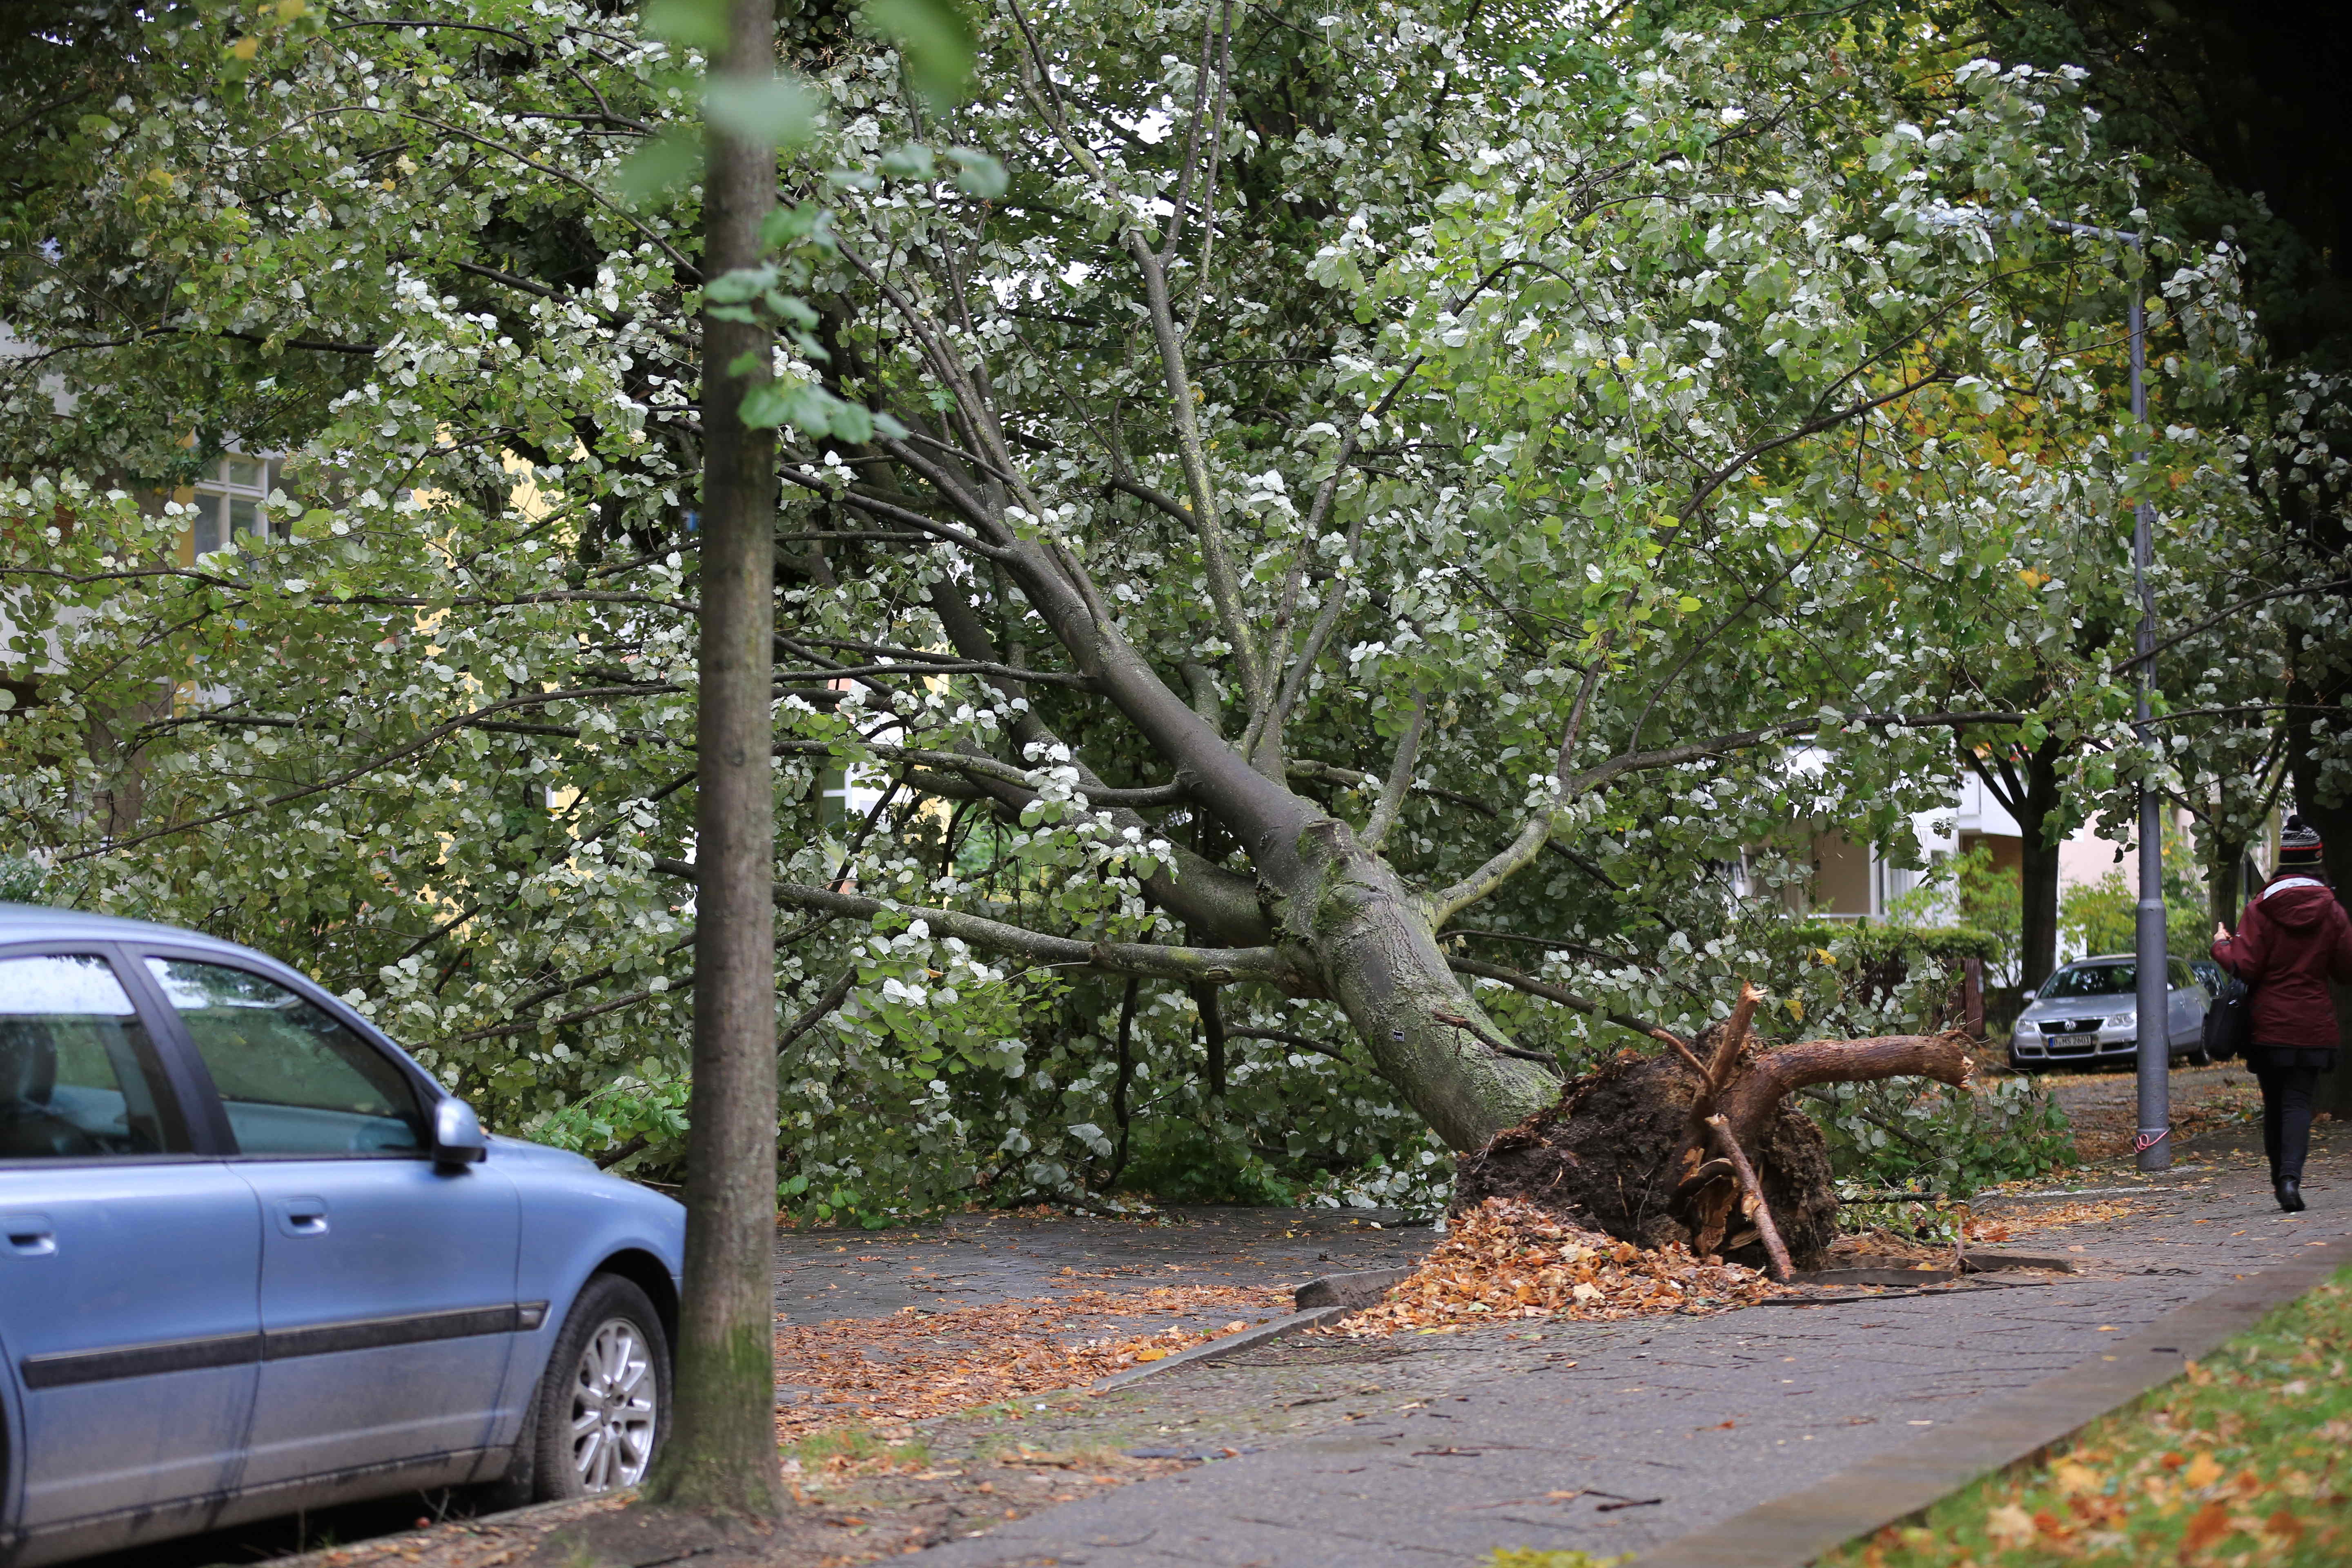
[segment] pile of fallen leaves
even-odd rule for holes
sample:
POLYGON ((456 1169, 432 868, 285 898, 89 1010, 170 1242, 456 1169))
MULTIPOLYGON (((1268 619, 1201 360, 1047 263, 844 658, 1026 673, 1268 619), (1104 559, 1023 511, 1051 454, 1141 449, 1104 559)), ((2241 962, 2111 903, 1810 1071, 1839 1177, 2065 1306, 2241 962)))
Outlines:
POLYGON ((1072 1290, 1051 1296, 934 1312, 910 1307, 887 1319, 847 1319, 778 1327, 779 1384, 802 1393, 777 1410, 778 1432, 788 1439, 850 1421, 911 1420, 1049 1391, 1071 1388, 1245 1328, 1291 1310, 1286 1292, 1276 1289, 1221 1286, 1168 1286, 1136 1291, 1072 1290), (1188 1320, 1150 1331, 1134 1321, 1162 1317, 1188 1320))
POLYGON ((1383 1336, 1409 1329, 1438 1332, 1489 1321, 1550 1319, 1610 1320, 1664 1312, 1704 1313, 1754 1303, 1778 1290, 1760 1273, 1738 1265, 1706 1265, 1677 1244, 1653 1251, 1563 1223, 1541 1209, 1518 1200, 1489 1198, 1475 1212, 1454 1222, 1449 1234, 1416 1272, 1391 1290, 1382 1303, 1318 1331, 1355 1337, 1383 1336))

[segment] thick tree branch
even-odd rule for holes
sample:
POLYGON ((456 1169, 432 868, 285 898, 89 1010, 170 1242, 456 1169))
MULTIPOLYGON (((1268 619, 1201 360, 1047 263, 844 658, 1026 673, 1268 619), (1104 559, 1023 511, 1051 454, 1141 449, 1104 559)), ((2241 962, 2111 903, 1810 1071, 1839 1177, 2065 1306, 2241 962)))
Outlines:
MULTIPOLYGON (((876 757, 998 781, 1023 791, 1026 798, 1037 798, 1038 789, 1032 773, 1013 764, 980 754, 898 746, 882 742, 863 742, 863 749, 876 757)), ((1165 805, 1182 798, 1184 791, 1181 782, 1128 790, 1081 783, 1075 791, 1091 805, 1165 805)), ((779 756, 831 757, 835 753, 833 742, 787 741, 776 742, 772 753, 779 756)))
MULTIPOLYGON (((866 921, 888 913, 925 922, 933 931, 964 941, 975 948, 1020 959, 1035 967, 1075 968, 1185 983, 1226 984, 1249 980, 1275 984, 1292 994, 1318 995, 1321 985, 1290 952, 1273 947, 1234 949, 1087 941, 1036 932, 1012 923, 957 910, 904 904, 848 892, 779 881, 773 892, 778 904, 866 921)), ((694 866, 671 858, 656 858, 652 868, 689 880, 698 879, 694 866)))
POLYGON ((1721 1094, 1719 1108, 1743 1142, 1756 1135, 1779 1101, 1797 1089, 1816 1083, 1858 1081, 1901 1077, 1925 1077, 1957 1087, 1968 1084, 1976 1065, 1969 1053, 1975 1042, 1958 1031, 1934 1036, 1880 1037, 1855 1040, 1816 1040, 1780 1047, 1757 1055, 1721 1094))

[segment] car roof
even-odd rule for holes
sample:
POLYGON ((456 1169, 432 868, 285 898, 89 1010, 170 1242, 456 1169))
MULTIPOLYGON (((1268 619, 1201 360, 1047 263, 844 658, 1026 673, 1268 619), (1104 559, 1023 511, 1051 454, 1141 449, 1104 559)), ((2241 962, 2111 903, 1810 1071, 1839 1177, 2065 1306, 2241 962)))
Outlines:
POLYGON ((79 910, 43 906, 0 902, 0 943, 41 941, 131 941, 162 942, 205 948, 246 958, 268 958, 253 950, 183 928, 79 910))

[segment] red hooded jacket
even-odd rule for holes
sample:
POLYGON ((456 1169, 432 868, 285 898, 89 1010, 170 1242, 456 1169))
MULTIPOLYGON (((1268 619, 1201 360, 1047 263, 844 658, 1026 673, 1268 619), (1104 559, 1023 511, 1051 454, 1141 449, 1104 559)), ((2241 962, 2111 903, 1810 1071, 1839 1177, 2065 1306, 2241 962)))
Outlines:
POLYGON ((2219 938, 2211 947, 2213 958, 2253 987, 2252 1037, 2256 1044, 2331 1050, 2337 1045, 2337 1025, 2326 982, 2352 983, 2352 923, 2330 889, 2314 878, 2287 874, 2274 879, 2247 905, 2234 938, 2219 938))

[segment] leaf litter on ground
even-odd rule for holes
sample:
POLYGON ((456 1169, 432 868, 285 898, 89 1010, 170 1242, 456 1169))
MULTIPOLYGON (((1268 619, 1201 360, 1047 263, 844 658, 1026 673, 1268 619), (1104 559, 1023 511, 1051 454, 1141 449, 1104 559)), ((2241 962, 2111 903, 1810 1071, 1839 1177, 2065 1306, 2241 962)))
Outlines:
POLYGON ((1751 1305, 1780 1291, 1759 1271, 1734 1264, 1705 1262, 1676 1243, 1653 1251, 1562 1222, 1558 1216, 1523 1201, 1491 1197, 1453 1224, 1448 1235, 1413 1274, 1389 1291, 1382 1303, 1313 1332, 1354 1338, 1382 1337, 1402 1331, 1444 1332, 1491 1321, 1561 1319, 1606 1321, 1657 1313, 1701 1314, 1751 1305))
POLYGON ((1055 1295, 936 1311, 909 1307, 887 1319, 840 1319, 778 1327, 778 1384, 802 1394, 777 1410, 778 1434, 788 1440, 851 1424, 905 1422, 1048 1392, 1067 1391, 1244 1329, 1291 1310, 1287 1291, 1276 1287, 1161 1286, 1138 1290, 1066 1289, 1055 1295), (1139 1327, 1137 1320, 1180 1319, 1157 1331, 1139 1327))

